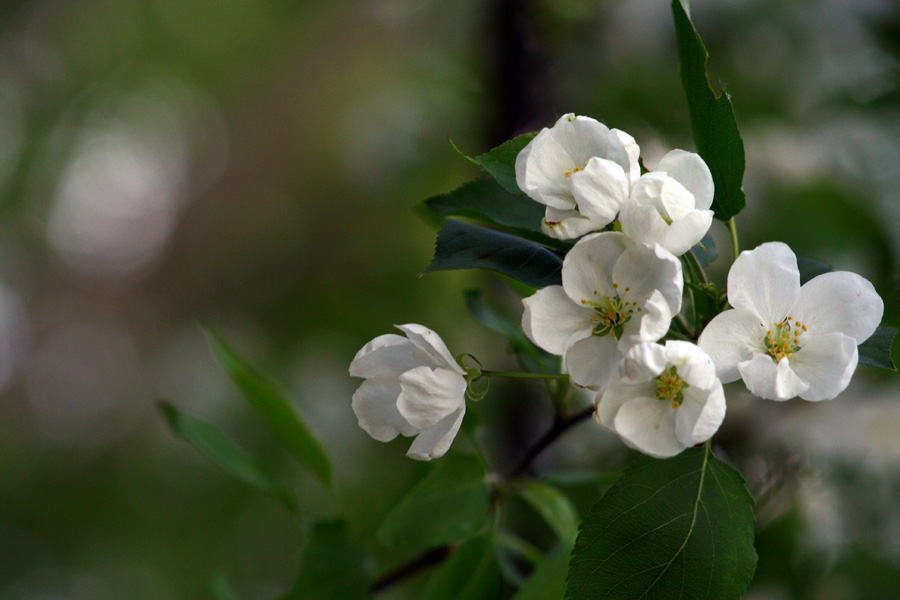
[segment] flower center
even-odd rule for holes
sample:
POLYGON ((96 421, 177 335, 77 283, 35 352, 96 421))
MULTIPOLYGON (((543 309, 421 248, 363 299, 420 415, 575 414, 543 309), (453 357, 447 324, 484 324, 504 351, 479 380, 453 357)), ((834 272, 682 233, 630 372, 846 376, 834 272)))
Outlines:
MULTIPOLYGON (((624 330, 624 325, 630 321, 634 312, 641 312, 642 308, 638 306, 636 302, 626 301, 618 295, 611 296, 601 295, 595 289, 594 294, 601 301, 581 300, 582 304, 592 307, 596 314, 591 318, 591 322, 595 324, 592 333, 599 336, 610 335, 620 339, 624 330)), ((619 285, 614 283, 613 288, 618 289, 619 285)), ((630 288, 626 287, 624 292, 629 292, 630 288)))
POLYGON ((775 325, 775 330, 768 330, 764 341, 768 353, 777 364, 782 358, 789 358, 795 353, 801 350, 800 343, 800 338, 803 332, 807 331, 807 327, 798 320, 794 321, 792 316, 787 316, 783 321, 775 325))
POLYGON ((684 397, 684 389, 690 387, 677 373, 677 366, 671 366, 656 378, 657 390, 655 397, 657 399, 671 402, 672 408, 677 409, 683 403, 684 397))

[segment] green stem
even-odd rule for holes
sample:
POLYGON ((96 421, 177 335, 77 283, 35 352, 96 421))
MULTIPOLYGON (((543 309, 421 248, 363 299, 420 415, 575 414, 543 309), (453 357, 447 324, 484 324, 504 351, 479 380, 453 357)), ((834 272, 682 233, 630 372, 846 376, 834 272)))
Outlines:
MULTIPOLYGON (((687 263, 689 263, 694 275, 696 275, 700 280, 704 284, 708 283, 708 279, 696 256, 690 250, 683 255, 687 263)), ((695 279, 693 282, 698 283, 695 279)))
POLYGON ((545 379, 568 380, 568 374, 544 374, 538 373, 516 372, 493 371, 489 370, 482 370, 480 375, 487 377, 517 378, 526 379, 545 379))
POLYGON ((734 219, 734 216, 727 221, 727 225, 731 235, 731 240, 733 252, 733 261, 737 259, 740 253, 740 249, 738 240, 738 236, 734 219))

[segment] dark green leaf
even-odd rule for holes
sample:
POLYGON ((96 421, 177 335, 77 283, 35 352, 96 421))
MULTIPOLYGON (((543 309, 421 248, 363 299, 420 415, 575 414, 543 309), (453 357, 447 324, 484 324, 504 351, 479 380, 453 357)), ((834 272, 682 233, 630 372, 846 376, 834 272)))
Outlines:
POLYGON ((832 271, 832 265, 820 260, 808 257, 800 256, 797 259, 801 285, 807 282, 817 276, 832 271))
POLYGON ((567 569, 571 553, 571 544, 560 543, 555 546, 543 559, 520 588, 512 600, 560 600, 565 594, 567 569))
POLYGON ((270 382, 239 356, 214 332, 208 330, 207 334, 214 353, 222 367, 250 403, 265 420, 272 431, 286 449, 324 483, 330 483, 330 463, 321 445, 298 415, 282 393, 270 382))
POLYGON ((893 340, 898 330, 892 327, 884 327, 876 330, 872 336, 858 346, 859 359, 859 363, 886 369, 896 370, 891 355, 891 348, 893 340))
POLYGON ((716 248, 713 240, 707 232, 698 244, 693 247, 691 251, 696 258, 701 267, 704 267, 715 260, 718 256, 716 248))
POLYGON ((561 284, 562 259, 548 248, 509 234, 464 223, 452 219, 445 222, 438 234, 434 257, 431 263, 423 272, 475 268, 485 268, 494 270, 536 288, 561 284))
POLYGON ((545 521, 562 541, 569 543, 574 542, 581 520, 579 514, 567 497, 556 488, 538 481, 523 481, 515 486, 516 491, 545 521))
POLYGON ((516 158, 519 153, 535 136, 537 132, 533 132, 520 135, 483 154, 473 158, 467 156, 454 146, 458 152, 464 156, 472 163, 488 172, 505 190, 513 194, 523 195, 516 182, 515 167, 516 158))
POLYGON ((232 442, 223 432, 214 426, 201 420, 184 414, 168 402, 160 402, 159 406, 173 432, 192 444, 198 451, 228 474, 242 482, 258 490, 273 496, 283 503, 295 515, 298 511, 298 502, 294 493, 267 470, 265 466, 232 442))
POLYGON ((570 566, 566 598, 570 600, 633 600, 641 598, 708 600, 739 600, 754 574, 757 557, 753 547, 754 531, 753 501, 739 473, 714 457, 705 447, 688 449, 674 458, 659 460, 642 456, 629 466, 585 518, 574 549, 570 566))
POLYGON ((459 547, 448 560, 444 562, 428 583, 423 595, 423 600, 496 600, 500 597, 501 587, 500 571, 492 544, 486 537, 481 536, 471 539, 459 547))
POLYGON ((509 194, 491 178, 480 178, 468 182, 449 193, 431 197, 425 201, 426 207, 439 216, 465 216, 487 221, 500 226, 539 233, 541 232, 541 221, 544 215, 544 206, 525 197, 509 194))
POLYGON ((718 290, 714 283, 701 284, 699 285, 689 281, 684 284, 691 292, 691 297, 695 311, 695 319, 693 325, 696 331, 701 331, 714 317, 727 308, 727 299, 724 292, 718 290))
POLYGON ((377 531, 379 539, 388 546, 400 546, 414 548, 424 548, 460 541, 472 535, 486 522, 488 514, 488 492, 485 482, 484 466, 476 456, 465 454, 449 454, 436 461, 430 473, 416 485, 386 517, 377 531))
POLYGON ((729 96, 724 93, 718 95, 711 89, 706 70, 708 54, 688 15, 682 0, 672 0, 672 6, 678 50, 680 75, 686 94, 693 135, 697 151, 710 168, 715 186, 715 192, 712 208, 717 218, 725 222, 745 208, 745 197, 742 186, 745 163, 744 148, 729 96))
POLYGON ((312 526, 308 540, 301 554, 299 571, 293 587, 282 600, 363 600, 369 598, 368 589, 371 579, 364 566, 365 557, 360 548, 349 539, 344 523, 340 521, 320 521, 312 526))

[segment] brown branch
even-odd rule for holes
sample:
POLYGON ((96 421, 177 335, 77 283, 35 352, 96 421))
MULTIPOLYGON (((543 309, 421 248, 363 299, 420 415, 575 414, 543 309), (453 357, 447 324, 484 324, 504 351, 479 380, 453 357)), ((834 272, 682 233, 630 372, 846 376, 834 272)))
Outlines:
POLYGON ((528 449, 514 469, 510 473, 507 479, 511 479, 522 475, 530 466, 534 459, 567 430, 592 415, 594 409, 592 405, 577 413, 568 417, 557 417, 549 429, 528 449))
POLYGON ((369 590, 371 594, 375 594, 399 581, 404 579, 427 567, 438 564, 446 558, 450 551, 450 546, 445 545, 435 548, 424 553, 380 577, 370 586, 369 590))

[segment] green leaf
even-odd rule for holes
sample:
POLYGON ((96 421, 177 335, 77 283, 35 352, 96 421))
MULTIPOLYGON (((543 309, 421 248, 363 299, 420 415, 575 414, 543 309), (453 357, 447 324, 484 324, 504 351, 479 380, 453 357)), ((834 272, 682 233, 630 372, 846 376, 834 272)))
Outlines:
POLYGON ((810 257, 801 256, 797 258, 801 286, 807 282, 817 276, 826 273, 830 272, 834 269, 829 263, 810 257))
POLYGON ((496 600, 500 597, 501 587, 500 569, 491 543, 485 536, 479 536, 468 541, 457 549, 441 566, 429 581, 422 596, 423 600, 496 600))
POLYGON ((581 519, 577 511, 568 498, 556 488, 538 481, 523 481, 515 486, 515 490, 545 521, 562 541, 572 543, 576 538, 581 519))
POLYGON ((571 544, 560 543, 555 546, 541 561, 515 595, 512 600, 560 600, 565 594, 567 569, 571 553, 571 544))
POLYGON ((337 520, 332 521, 320 521, 313 524, 308 540, 301 554, 298 576, 292 588, 282 600, 363 600, 369 598, 368 590, 370 583, 370 576, 364 567, 365 556, 358 546, 349 539, 344 522, 337 520))
POLYGON ((693 135, 698 154, 704 159, 711 171, 715 187, 714 199, 712 205, 716 218, 726 221, 741 211, 746 203, 742 185, 745 163, 744 148, 730 99, 726 93, 717 94, 711 89, 706 70, 708 55, 706 48, 695 30, 684 5, 687 0, 671 0, 678 49, 680 77, 686 94, 693 135))
POLYGON ((430 473, 417 484, 385 518, 377 532, 379 538, 385 545, 415 548, 426 548, 460 541, 472 535, 485 524, 488 514, 488 492, 485 482, 485 468, 477 456, 466 454, 449 454, 436 461, 430 473))
POLYGON ((893 327, 884 327, 876 330, 873 335, 858 346, 859 363, 867 365, 897 371, 891 356, 891 348, 893 340, 898 330, 893 327))
POLYGON ((718 256, 717 250, 713 240, 707 232, 699 243, 692 248, 691 251, 702 268, 713 262, 718 256))
POLYGON ((423 272, 476 268, 492 269, 536 288, 561 284, 562 259, 548 248, 509 234, 468 224, 452 219, 445 222, 438 234, 434 257, 431 263, 423 272))
POLYGON ((296 515, 300 510, 296 496, 291 489, 280 481, 267 470, 265 466, 232 442, 223 432, 214 426, 197 418, 186 415, 167 402, 160 402, 159 407, 173 432, 191 444, 208 459, 231 476, 244 483, 279 500, 290 511, 296 515))
POLYGON ((739 473, 719 460, 705 446, 686 450, 674 458, 659 460, 643 456, 627 467, 614 486, 608 490, 585 518, 570 563, 566 598, 570 600, 634 600, 640 598, 681 598, 695 600, 739 600, 754 574, 757 558, 753 547, 754 531, 753 501, 739 473))
MULTIPOLYGON (((480 178, 468 182, 451 192, 431 197, 425 200, 426 207, 437 215, 444 216, 452 215, 469 217, 487 221, 500 226, 541 234, 541 222, 545 211, 542 205, 527 198, 509 193, 491 178, 480 178)), ((545 235, 540 237, 548 239, 545 235)))
POLYGON ((516 183, 515 166, 516 157, 523 148, 536 136, 537 131, 520 135, 483 154, 473 158, 467 156, 454 145, 452 146, 472 163, 488 172, 505 190, 513 194, 524 195, 516 183))
POLYGON ((215 332, 207 331, 207 336, 216 357, 222 367, 244 396, 264 419, 271 430, 287 450, 325 484, 330 484, 330 463, 321 445, 298 415, 282 393, 270 382, 239 356, 215 332))

